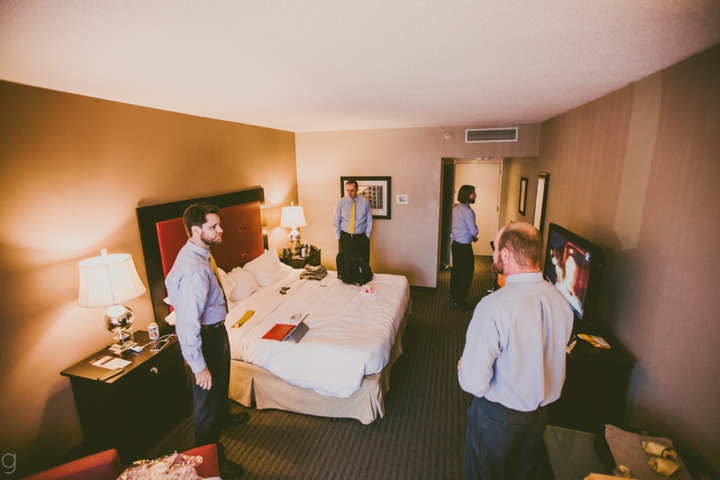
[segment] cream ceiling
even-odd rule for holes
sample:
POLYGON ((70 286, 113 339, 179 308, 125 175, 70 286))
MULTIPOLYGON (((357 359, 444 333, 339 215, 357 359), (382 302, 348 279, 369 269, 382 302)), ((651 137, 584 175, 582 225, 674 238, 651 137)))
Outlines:
POLYGON ((67 92, 177 112, 292 131, 318 131, 404 127, 469 125, 478 126, 539 122, 604 95, 720 42, 720 0, 295 0, 0 0, 0 79, 67 92))

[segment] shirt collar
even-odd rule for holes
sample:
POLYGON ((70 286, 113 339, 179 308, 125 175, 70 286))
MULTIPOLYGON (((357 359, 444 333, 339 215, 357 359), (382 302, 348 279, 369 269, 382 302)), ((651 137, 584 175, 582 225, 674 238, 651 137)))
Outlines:
POLYGON ((544 281, 543 277, 541 272, 534 272, 532 273, 518 273, 510 275, 506 277, 506 285, 513 284, 519 284, 538 283, 544 281))
POLYGON ((210 253, 210 251, 199 246, 195 244, 190 240, 188 240, 186 244, 190 250, 194 253, 199 255, 206 259, 209 259, 210 253))

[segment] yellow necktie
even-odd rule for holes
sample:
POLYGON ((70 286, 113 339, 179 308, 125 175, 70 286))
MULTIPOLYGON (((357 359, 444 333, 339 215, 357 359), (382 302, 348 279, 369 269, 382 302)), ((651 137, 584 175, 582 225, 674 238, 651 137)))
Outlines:
POLYGON ((349 232, 350 234, 354 234, 355 228, 355 201, 351 199, 351 206, 349 224, 349 232))
POLYGON ((226 312, 228 311, 227 300, 225 293, 219 273, 216 262, 211 253, 209 257, 210 262, 214 273, 217 279, 220 286, 224 301, 225 301, 225 306, 226 312))

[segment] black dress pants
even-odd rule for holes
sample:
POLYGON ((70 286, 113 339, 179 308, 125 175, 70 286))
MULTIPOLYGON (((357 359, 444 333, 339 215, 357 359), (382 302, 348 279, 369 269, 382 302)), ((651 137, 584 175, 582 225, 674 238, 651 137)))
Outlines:
POLYGON ((357 257, 362 258, 369 266, 370 260, 370 250, 369 239, 365 233, 357 233, 352 235, 342 230, 338 245, 338 251, 343 251, 354 255, 357 257))
POLYGON ((218 444, 220 456, 222 452, 219 442, 221 431, 227 424, 230 415, 228 399, 230 372, 230 350, 227 332, 224 326, 201 330, 202 350, 207 367, 212 377, 212 387, 208 390, 201 389, 197 384, 193 384, 193 403, 194 423, 196 446, 201 446, 212 443, 218 444))
POLYGON ((534 411, 524 412, 513 410, 497 403, 473 396, 467 410, 464 468, 464 480, 508 480, 512 479, 523 480, 538 478, 541 456, 545 446, 543 439, 548 416, 546 407, 541 407, 534 411))
POLYGON ((474 272, 474 256, 471 242, 470 244, 464 244, 453 241, 451 245, 452 257, 452 267, 450 281, 450 296, 452 301, 458 303, 464 303, 471 284, 474 272))

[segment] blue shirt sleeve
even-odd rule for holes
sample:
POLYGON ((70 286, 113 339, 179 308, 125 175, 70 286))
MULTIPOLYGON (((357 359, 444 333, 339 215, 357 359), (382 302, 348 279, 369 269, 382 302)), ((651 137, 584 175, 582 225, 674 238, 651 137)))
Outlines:
POLYGON ((202 270, 190 270, 179 278, 176 285, 169 289, 171 302, 176 313, 176 331, 183 355, 193 373, 197 374, 207 368, 202 352, 202 341, 200 336, 201 326, 200 320, 204 312, 210 288, 209 280, 202 270))
POLYGON ((494 371, 494 364, 502 349, 500 335, 491 314, 481 303, 476 308, 466 334, 466 344, 463 352, 461 365, 458 374, 459 383, 463 390, 478 397, 482 397, 488 392, 494 371))

